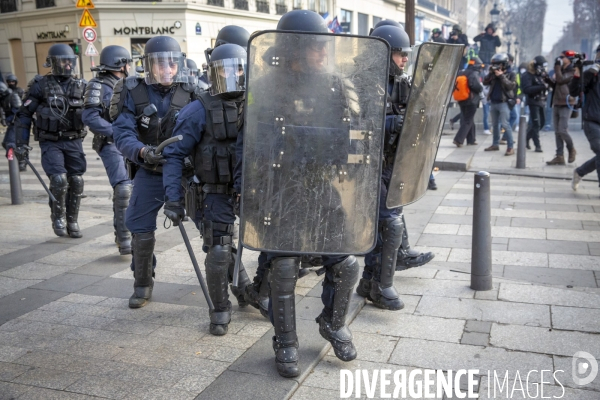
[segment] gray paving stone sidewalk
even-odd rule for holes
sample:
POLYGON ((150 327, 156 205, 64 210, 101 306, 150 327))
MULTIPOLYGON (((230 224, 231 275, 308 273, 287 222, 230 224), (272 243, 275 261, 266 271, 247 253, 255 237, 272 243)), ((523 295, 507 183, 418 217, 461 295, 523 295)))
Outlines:
MULTIPOLYGON (((477 380, 481 398, 510 398, 495 387, 493 372, 509 373, 511 386, 517 373, 523 378, 532 370, 549 370, 557 377, 530 376, 530 384, 545 382, 546 394, 569 399, 600 399, 600 377, 584 387, 576 384, 571 376, 572 354, 583 350, 600 359, 600 246, 597 235, 600 230, 598 183, 585 181, 575 194, 566 180, 492 175, 493 290, 479 293, 469 289, 472 224, 472 173, 442 171, 436 174, 439 188, 405 210, 411 243, 417 248, 435 252, 436 258, 426 266, 397 273, 396 286, 407 306, 400 312, 381 311, 353 295, 351 326, 359 356, 350 364, 339 361, 318 333, 314 319, 320 311, 320 278, 313 273, 297 282, 298 327, 303 375, 295 380, 282 379, 275 371, 271 346, 272 327, 256 310, 235 308, 228 336, 209 336, 207 308, 178 231, 163 228, 163 216, 158 217, 157 246, 158 269, 153 302, 142 310, 131 310, 126 306, 133 282, 128 257, 119 257, 113 240, 110 189, 103 170, 86 140, 91 187, 84 198, 81 217, 85 237, 79 240, 56 238, 50 228, 48 206, 40 185, 25 189, 26 204, 12 207, 4 179, 0 182, 0 304, 0 399, 133 399, 221 399, 328 399, 340 397, 340 369, 391 370, 438 369, 442 370, 479 369, 477 380)), ((187 225, 200 264, 204 260, 196 228, 187 225)), ((256 267, 256 252, 244 252, 244 262, 251 275, 256 267)), ((39 166, 39 151, 33 151, 32 160, 39 166)), ((0 175, 6 177, 6 165, 0 175)))

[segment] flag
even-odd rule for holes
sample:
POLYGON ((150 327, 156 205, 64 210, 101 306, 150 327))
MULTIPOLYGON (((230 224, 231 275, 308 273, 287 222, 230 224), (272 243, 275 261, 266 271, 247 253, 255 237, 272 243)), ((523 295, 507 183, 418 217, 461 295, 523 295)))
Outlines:
POLYGON ((332 21, 332 17, 328 14, 330 13, 326 13, 322 16, 325 21, 325 22, 329 27, 329 25, 332 21))
POLYGON ((337 16, 333 18, 333 20, 328 25, 329 30, 330 30, 334 33, 341 33, 342 31, 342 29, 338 21, 337 16))

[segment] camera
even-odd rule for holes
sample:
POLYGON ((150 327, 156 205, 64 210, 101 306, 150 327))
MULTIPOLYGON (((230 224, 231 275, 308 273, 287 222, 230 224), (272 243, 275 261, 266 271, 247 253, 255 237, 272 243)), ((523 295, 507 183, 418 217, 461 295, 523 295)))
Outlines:
POLYGON ((503 69, 503 66, 500 64, 492 64, 490 67, 491 72, 492 71, 501 70, 503 69))
POLYGON ((453 30, 453 32, 452 30, 449 34, 449 37, 456 36, 460 35, 459 34, 458 32, 453 30))

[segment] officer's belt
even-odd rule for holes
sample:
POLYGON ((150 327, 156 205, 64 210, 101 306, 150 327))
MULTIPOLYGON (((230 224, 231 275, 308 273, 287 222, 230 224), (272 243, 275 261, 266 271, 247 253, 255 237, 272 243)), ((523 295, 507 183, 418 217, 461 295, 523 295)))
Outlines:
POLYGON ((53 133, 46 133, 38 130, 38 135, 39 141, 53 141, 55 142, 61 140, 73 140, 81 138, 85 136, 82 131, 61 132, 53 133))
POLYGON ((234 193, 234 189, 230 186, 225 184, 202 184, 202 188, 201 191, 206 194, 232 194, 234 193))

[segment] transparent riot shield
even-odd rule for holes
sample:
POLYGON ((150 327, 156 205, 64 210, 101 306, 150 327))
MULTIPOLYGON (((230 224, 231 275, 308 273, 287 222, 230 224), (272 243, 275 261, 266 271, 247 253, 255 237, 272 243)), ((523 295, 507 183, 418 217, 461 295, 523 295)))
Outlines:
POLYGON ((245 247, 257 250, 293 254, 360 254, 370 252, 376 241, 377 219, 384 128, 388 61, 390 57, 388 44, 377 38, 343 35, 266 31, 253 35, 249 45, 244 134, 240 239, 245 247))
POLYGON ((387 208, 394 208, 414 202, 425 194, 436 156, 451 94, 453 90, 458 67, 463 54, 463 45, 457 45, 434 43, 427 42, 420 45, 415 66, 413 70, 411 90, 401 133, 396 152, 392 177, 390 181, 386 202, 387 208))

